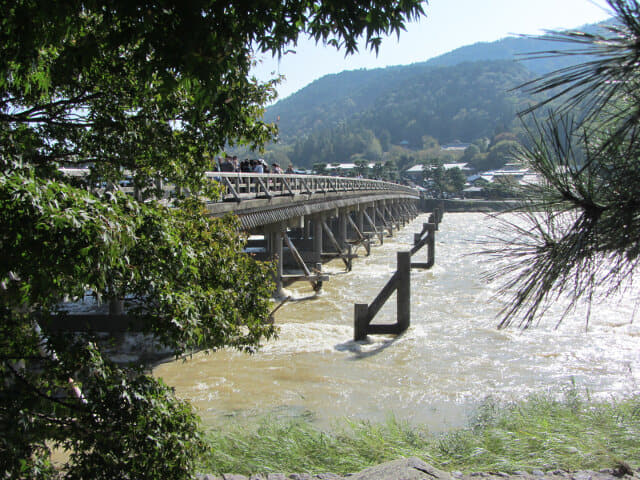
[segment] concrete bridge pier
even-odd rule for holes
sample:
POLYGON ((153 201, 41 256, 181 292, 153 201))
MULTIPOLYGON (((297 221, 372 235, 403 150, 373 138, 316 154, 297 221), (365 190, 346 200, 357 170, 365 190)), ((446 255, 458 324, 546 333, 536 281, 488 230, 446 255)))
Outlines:
POLYGON ((350 270, 352 265, 351 263, 352 257, 349 246, 346 239, 347 213, 341 208, 337 208, 326 215, 322 223, 323 232, 324 236, 322 241, 327 243, 322 252, 323 258, 331 258, 340 257, 345 264, 347 270, 350 270))

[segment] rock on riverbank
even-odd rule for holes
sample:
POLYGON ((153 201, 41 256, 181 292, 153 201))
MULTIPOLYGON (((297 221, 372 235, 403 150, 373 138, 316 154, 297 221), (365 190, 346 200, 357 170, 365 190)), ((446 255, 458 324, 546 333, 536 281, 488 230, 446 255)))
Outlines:
POLYGON ((253 475, 249 477, 242 475, 226 474, 222 476, 206 475, 200 475, 198 480, 618 480, 622 477, 626 480, 640 479, 640 471, 634 471, 626 465, 621 465, 615 469, 607 469, 599 471, 584 471, 570 472, 559 470, 548 472, 536 470, 529 472, 518 472, 511 474, 496 472, 463 474, 455 471, 450 473, 438 469, 417 458, 413 457, 394 461, 368 468, 360 472, 343 476, 330 473, 312 475, 308 474, 290 474, 274 473, 253 475))

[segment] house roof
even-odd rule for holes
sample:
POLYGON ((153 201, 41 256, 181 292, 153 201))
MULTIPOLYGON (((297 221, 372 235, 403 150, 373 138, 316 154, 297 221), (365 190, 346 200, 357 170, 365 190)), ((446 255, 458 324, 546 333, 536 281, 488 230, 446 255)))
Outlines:
MULTIPOLYGON (((448 164, 442 164, 446 171, 447 170, 454 168, 460 168, 461 170, 468 169, 468 163, 450 163, 448 164)), ((423 164, 418 164, 411 167, 404 172, 414 173, 417 172, 422 172, 424 167, 423 164)))
MULTIPOLYGON (((330 163, 326 165, 326 169, 329 170, 335 170, 339 169, 344 170, 350 170, 355 168, 358 166, 354 163, 348 162, 344 163, 330 163)), ((368 168, 372 168, 374 167, 376 163, 372 162, 371 162, 367 164, 368 168)))
POLYGON ((447 170, 455 168, 458 168, 462 170, 467 169, 468 169, 468 163, 450 163, 446 164, 443 164, 443 167, 447 170))
POLYGON ((441 150, 453 150, 455 151, 464 150, 470 146, 472 144, 468 143, 464 143, 460 142, 461 143, 453 143, 449 144, 441 145, 441 150))

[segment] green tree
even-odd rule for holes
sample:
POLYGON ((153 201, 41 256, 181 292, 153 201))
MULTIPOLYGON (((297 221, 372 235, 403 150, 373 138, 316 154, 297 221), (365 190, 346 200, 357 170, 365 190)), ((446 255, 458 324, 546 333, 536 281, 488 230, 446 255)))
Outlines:
POLYGON ((384 163, 382 176, 384 180, 391 181, 397 181, 399 177, 399 172, 396 163, 392 158, 384 163))
POLYGON ((500 168, 513 159, 520 145, 518 142, 511 140, 501 140, 490 147, 487 155, 483 162, 476 165, 479 170, 491 170, 500 168))
POLYGON ((372 168, 372 175, 374 179, 383 179, 384 175, 384 166, 382 162, 376 162, 372 168))
POLYGON ((328 171, 327 170, 327 165, 328 164, 319 162, 320 163, 314 163, 312 167, 313 174, 314 173, 318 175, 327 175, 328 171))
POLYGON ((455 167, 447 170, 446 173, 446 178, 447 190, 451 193, 460 193, 464 188, 466 182, 466 178, 464 174, 460 168, 455 167))
POLYGON ((365 158, 370 159, 368 160, 375 161, 381 159, 383 151, 379 140, 372 134, 369 130, 370 136, 367 140, 367 143, 365 148, 364 153, 365 158))
POLYGON ((112 363, 95 335, 59 335, 49 328, 51 318, 65 318, 59 307, 62 298, 83 295, 87 287, 105 298, 126 299, 129 317, 178 353, 194 349, 211 349, 226 345, 250 351, 276 331, 266 322, 271 284, 269 268, 245 254, 238 224, 233 218, 210 219, 199 200, 179 196, 169 205, 155 199, 157 192, 148 181, 163 178, 184 189, 214 198, 217 189, 204 179, 212 158, 230 144, 259 148, 276 135, 276 127, 261 120, 264 104, 274 98, 274 81, 261 83, 248 74, 256 52, 280 55, 303 34, 353 54, 361 37, 368 47, 377 51, 382 35, 401 32, 406 21, 423 14, 422 1, 377 0, 361 2, 287 0, 252 3, 197 0, 190 2, 138 3, 120 0, 99 3, 73 0, 66 2, 1 0, 0 38, 0 315, 0 471, 4 478, 49 478, 55 474, 48 460, 51 446, 64 447, 70 454, 62 473, 69 478, 188 478, 203 446, 192 407, 175 397, 172 389, 142 371, 139 365, 123 366, 112 363), (118 182, 130 174, 145 203, 117 191, 118 182), (61 176, 59 167, 88 166, 87 177, 61 176))
POLYGON ((364 159, 359 159, 355 161, 355 166, 354 170, 355 175, 360 176, 367 178, 368 176, 369 170, 369 166, 368 168, 369 163, 368 160, 364 159))
POLYGON ((391 136, 388 130, 384 129, 379 133, 378 137, 383 151, 384 152, 390 151, 389 150, 391 146, 391 136))
POLYGON ((422 145, 424 149, 434 149, 439 147, 439 143, 438 142, 435 138, 430 135, 424 135, 421 140, 422 140, 422 145))
POLYGON ((471 162, 474 157, 481 153, 479 147, 474 144, 471 144, 470 146, 466 148, 463 155, 461 159, 464 162, 471 162))
POLYGON ((434 159, 423 165, 423 178, 430 186, 434 196, 440 198, 445 190, 445 170, 442 162, 438 159, 434 159))
POLYGON ((493 182, 485 184, 484 189, 485 195, 490 199, 500 199, 513 198, 517 196, 520 190, 518 181, 510 176, 496 178, 493 182))
POLYGON ((589 302, 598 301, 630 286, 640 258, 640 119, 640 67, 637 60, 640 55, 640 3, 636 0, 609 0, 610 7, 615 13, 616 21, 602 33, 567 32, 553 34, 552 40, 572 43, 576 47, 566 51, 550 51, 550 55, 590 55, 589 61, 551 74, 526 86, 533 92, 550 92, 549 101, 561 101, 559 109, 544 122, 536 122, 530 131, 531 145, 519 155, 544 178, 544 182, 530 188, 524 224, 517 224, 517 238, 507 244, 516 260, 496 275, 510 274, 503 293, 514 292, 501 325, 507 325, 519 317, 521 326, 528 326, 561 294, 566 293, 571 297, 570 308, 582 299, 589 302), (566 113, 579 106, 584 109, 581 119, 574 119, 566 113))

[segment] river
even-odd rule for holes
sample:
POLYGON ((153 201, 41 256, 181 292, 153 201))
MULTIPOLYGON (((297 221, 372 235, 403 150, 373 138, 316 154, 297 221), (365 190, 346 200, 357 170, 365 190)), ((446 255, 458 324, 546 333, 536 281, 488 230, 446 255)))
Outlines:
MULTIPOLYGON (((412 271, 412 325, 406 333, 396 338, 389 336, 370 336, 367 343, 353 343, 353 303, 370 303, 395 270, 396 251, 410 249, 412 239, 428 216, 422 215, 382 245, 372 249, 372 256, 355 259, 353 271, 345 274, 341 260, 324 265, 333 274, 317 297, 306 284, 299 283, 290 289, 294 300, 285 304, 275 315, 280 329, 279 339, 265 343, 257 354, 250 355, 228 350, 194 355, 191 359, 161 365, 153 371, 196 407, 205 425, 266 415, 282 417, 304 415, 325 426, 340 417, 381 421, 390 415, 414 423, 422 423, 435 432, 465 425, 473 408, 490 396, 503 400, 517 399, 533 393, 559 394, 573 383, 593 398, 611 399, 640 392, 640 325, 632 319, 639 296, 637 290, 621 301, 594 306, 587 329, 584 309, 573 312, 554 330, 563 306, 551 310, 539 325, 524 332, 514 328, 497 330, 500 303, 492 298, 497 285, 488 284, 482 274, 492 266, 488 257, 477 254, 496 220, 482 214, 446 213, 436 237, 436 265, 430 270, 412 271)), ((395 295, 380 312, 376 321, 392 323, 395 312, 395 295)), ((427 256, 425 248, 414 257, 416 262, 427 256)))

